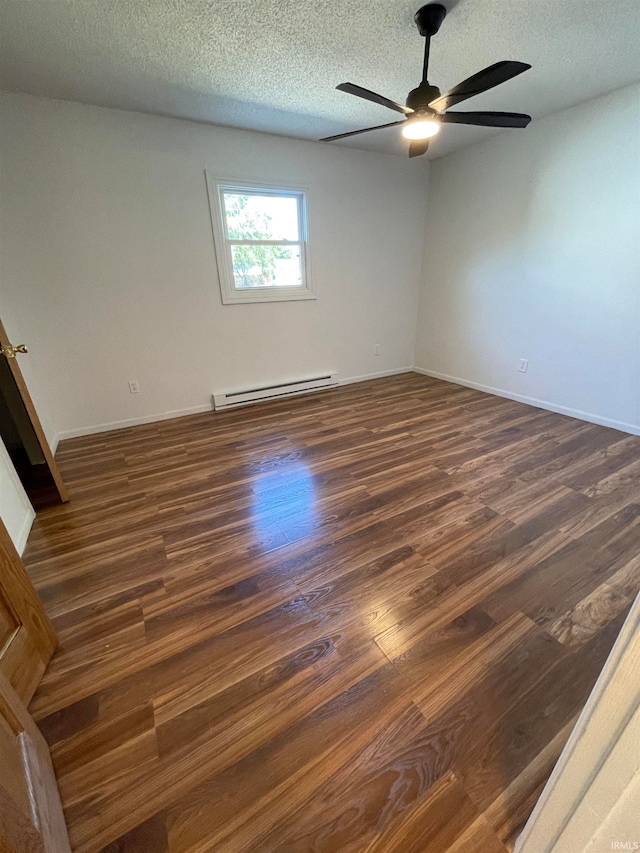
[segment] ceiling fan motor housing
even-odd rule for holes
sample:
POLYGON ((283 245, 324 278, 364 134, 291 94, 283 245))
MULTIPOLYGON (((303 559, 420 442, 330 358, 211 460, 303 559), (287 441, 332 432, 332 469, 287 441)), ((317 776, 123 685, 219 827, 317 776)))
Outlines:
POLYGON ((414 19, 421 36, 426 37, 431 37, 437 33, 446 15, 446 9, 443 5, 436 3, 431 3, 424 6, 415 14, 414 19))
POLYGON ((428 107, 429 103, 439 97, 441 93, 437 87, 427 84, 422 84, 411 91, 408 95, 406 101, 406 106, 417 112, 426 112, 433 113, 436 112, 428 107))

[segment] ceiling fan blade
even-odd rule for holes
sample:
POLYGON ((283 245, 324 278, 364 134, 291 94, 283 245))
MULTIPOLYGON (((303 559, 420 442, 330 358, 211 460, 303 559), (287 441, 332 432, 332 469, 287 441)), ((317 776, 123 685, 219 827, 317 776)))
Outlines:
POLYGON ((381 105, 400 113, 408 115, 414 111, 412 109, 399 104, 385 97, 374 92, 351 83, 346 83, 336 86, 337 89, 381 105))
POLYGON ((482 93, 522 73, 530 68, 530 64, 512 61, 502 61, 488 67, 460 83, 456 86, 433 101, 429 103, 429 107, 434 110, 443 111, 469 98, 482 93))
POLYGON ((428 139, 424 140, 416 140, 411 142, 409 148, 409 157, 411 158, 422 155, 427 151, 429 144, 429 140, 428 139))
POLYGON ((320 139, 319 141, 332 141, 379 129, 403 124, 404 120, 397 121, 353 131, 340 134, 320 139))
POLYGON ((531 117, 525 114, 505 112, 494 112, 487 111, 483 112, 449 112, 440 116, 438 120, 443 123, 450 123, 490 127, 515 128, 524 128, 531 122, 531 117))

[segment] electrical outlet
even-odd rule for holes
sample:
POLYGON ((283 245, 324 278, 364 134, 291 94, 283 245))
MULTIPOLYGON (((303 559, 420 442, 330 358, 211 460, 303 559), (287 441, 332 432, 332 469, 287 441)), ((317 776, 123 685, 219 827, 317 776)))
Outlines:
POLYGON ((379 354, 380 356, 380 344, 375 344, 374 347, 374 355, 378 356, 379 354))
POLYGON ((529 360, 527 359, 520 359, 519 368, 518 367, 519 372, 524 373, 526 373, 528 368, 529 360))
POLYGON ((140 392, 140 389, 138 380, 132 380, 128 382, 129 388, 131 394, 136 394, 140 392))

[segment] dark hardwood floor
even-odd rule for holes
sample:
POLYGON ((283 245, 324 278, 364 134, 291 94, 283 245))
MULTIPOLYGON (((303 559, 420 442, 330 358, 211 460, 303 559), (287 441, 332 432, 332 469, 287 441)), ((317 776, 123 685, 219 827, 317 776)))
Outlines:
POLYGON ((51 747, 74 850, 86 853, 325 853, 501 853, 510 850, 573 726, 640 587, 640 438, 414 374, 409 374, 220 414, 210 413, 63 442, 57 456, 72 502, 39 512, 24 559, 60 634, 62 643, 30 707, 51 747))

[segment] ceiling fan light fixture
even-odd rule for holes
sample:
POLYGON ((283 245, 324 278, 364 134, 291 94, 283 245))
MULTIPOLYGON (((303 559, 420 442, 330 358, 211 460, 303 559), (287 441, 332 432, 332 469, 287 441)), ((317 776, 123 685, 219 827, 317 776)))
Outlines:
POLYGON ((428 139, 436 135, 440 129, 440 123, 432 119, 410 119, 404 125, 402 129, 402 134, 406 139, 413 140, 423 140, 428 139))

